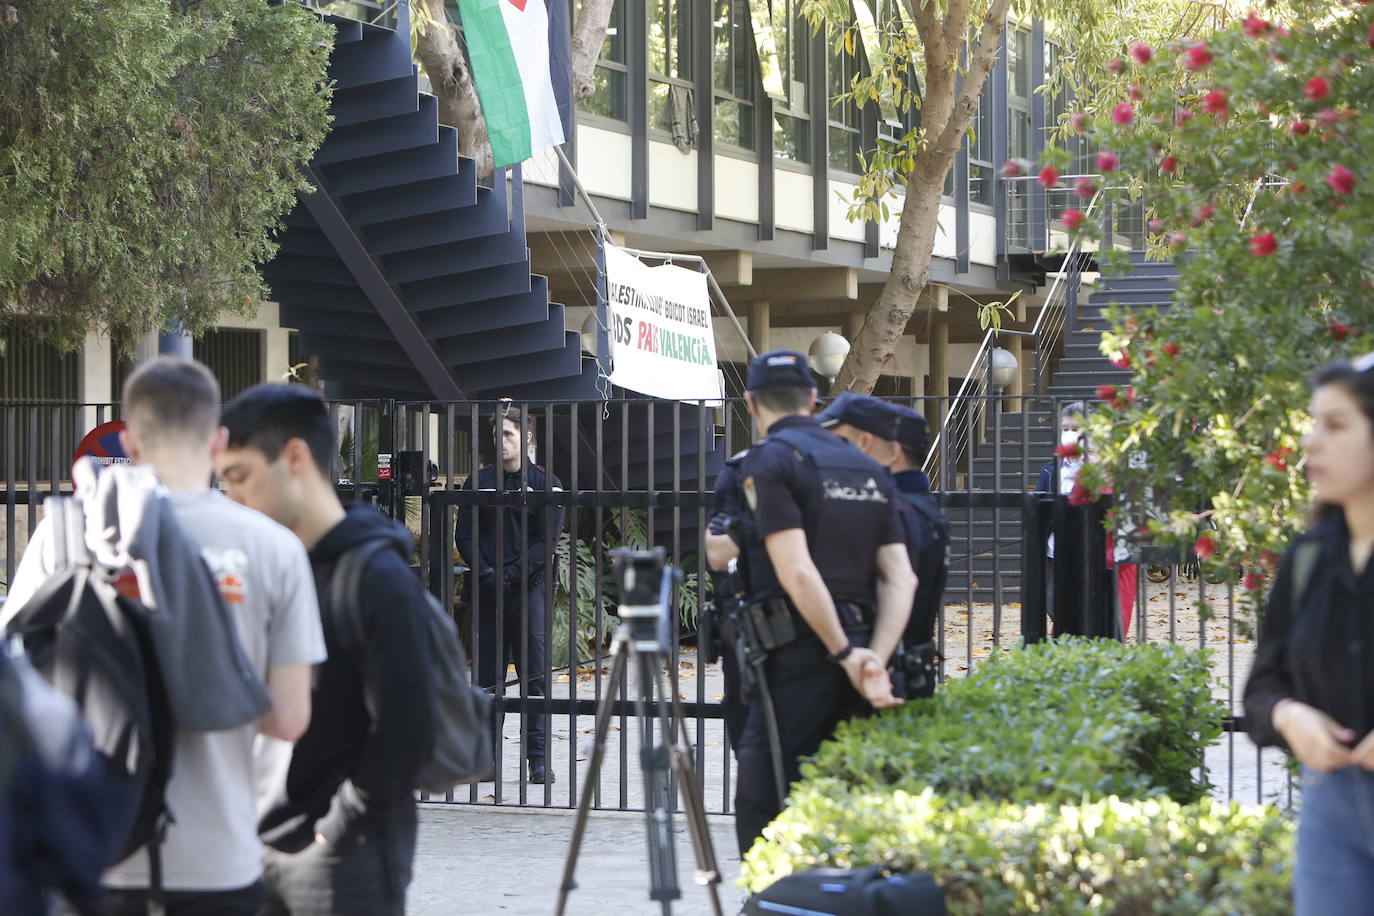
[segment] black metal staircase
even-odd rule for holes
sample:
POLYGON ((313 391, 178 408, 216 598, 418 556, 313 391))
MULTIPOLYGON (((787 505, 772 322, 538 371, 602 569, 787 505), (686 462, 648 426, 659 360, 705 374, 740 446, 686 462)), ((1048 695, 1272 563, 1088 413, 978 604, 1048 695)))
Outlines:
MULTIPOLYGON (((1129 271, 1117 276, 1103 276, 1087 301, 1067 314, 1062 352, 1043 399, 1026 403, 1035 409, 986 415, 979 434, 974 436, 967 473, 971 492, 1021 493, 1034 487, 1039 468, 1053 458, 1058 439, 1057 409, 1069 400, 1096 400, 1098 386, 1127 384, 1131 373, 1115 367, 1100 350, 1101 334, 1109 328, 1103 314, 1106 307, 1113 304, 1135 308, 1170 307, 1179 270, 1172 262, 1145 261, 1144 252, 1132 252, 1129 271)), ((1021 561, 1021 517, 1018 509, 956 508, 950 512, 955 544, 968 543, 968 557, 956 550, 948 585, 950 601, 960 601, 972 591, 973 601, 990 601, 994 585, 1001 584, 1004 600, 1019 601, 1021 561), (994 569, 1000 570, 1000 583, 994 578, 994 569)))

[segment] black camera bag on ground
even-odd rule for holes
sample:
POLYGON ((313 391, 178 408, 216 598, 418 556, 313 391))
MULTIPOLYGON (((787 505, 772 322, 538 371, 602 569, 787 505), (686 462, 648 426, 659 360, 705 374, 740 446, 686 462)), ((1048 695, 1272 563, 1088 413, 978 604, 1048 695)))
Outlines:
POLYGON ((814 868, 782 878, 747 902, 745 912, 751 916, 904 916, 943 916, 946 912, 943 891, 929 875, 923 873, 909 874, 890 873, 880 865, 860 869, 814 868))

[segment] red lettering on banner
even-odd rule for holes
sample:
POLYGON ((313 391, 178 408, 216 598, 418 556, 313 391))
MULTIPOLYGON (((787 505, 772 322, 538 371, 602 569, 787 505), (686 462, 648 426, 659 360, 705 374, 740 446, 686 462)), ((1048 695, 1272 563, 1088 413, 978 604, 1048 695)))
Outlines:
POLYGON ((651 350, 651 326, 645 322, 640 321, 638 337, 637 348, 643 350, 651 350))

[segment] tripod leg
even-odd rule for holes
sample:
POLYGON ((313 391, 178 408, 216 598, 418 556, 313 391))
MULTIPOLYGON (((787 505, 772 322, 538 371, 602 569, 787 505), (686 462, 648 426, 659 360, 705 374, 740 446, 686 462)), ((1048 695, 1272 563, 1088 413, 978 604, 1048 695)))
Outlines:
POLYGON ((608 683, 596 715, 593 751, 583 784, 568 855, 566 860, 555 913, 560 916, 564 914, 568 893, 577 886, 574 877, 576 865, 589 815, 592 797, 600 776, 614 703, 619 687, 626 675, 626 663, 629 652, 629 644, 625 638, 617 637, 613 650, 613 661, 608 683))
POLYGON ((670 676, 666 690, 658 673, 659 677, 658 685, 660 694, 669 699, 660 706, 663 733, 670 747, 670 757, 687 821, 697 868, 697 883, 707 886, 714 916, 723 916, 718 887, 722 880, 705 813, 703 793, 687 743, 687 726, 678 693, 676 671, 670 676))
POLYGON ((638 665, 637 680, 636 712, 642 724, 642 737, 640 750, 645 796, 645 808, 651 883, 650 899, 663 901, 665 913, 669 912, 668 901, 680 898, 672 833, 672 819, 667 782, 670 771, 668 744, 671 736, 662 729, 662 742, 654 741, 655 719, 647 706, 653 702, 659 659, 657 652, 636 652, 638 665))

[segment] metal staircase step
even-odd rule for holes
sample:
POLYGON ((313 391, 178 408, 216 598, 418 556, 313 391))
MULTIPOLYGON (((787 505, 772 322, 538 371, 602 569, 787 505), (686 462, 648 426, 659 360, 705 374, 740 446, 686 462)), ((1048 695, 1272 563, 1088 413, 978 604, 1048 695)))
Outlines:
POLYGON ((420 108, 418 78, 413 71, 401 77, 378 82, 365 83, 346 88, 335 88, 331 104, 332 126, 336 129, 357 125, 363 125, 420 108))
POLYGON ((418 110, 360 124, 332 129, 316 155, 314 162, 326 166, 332 164, 426 146, 437 142, 439 134, 437 101, 431 96, 421 96, 418 110))
POLYGON ((476 204, 477 189, 471 175, 453 174, 444 176, 419 180, 346 196, 340 195, 353 223, 364 228, 372 225, 476 204))
POLYGON ((390 188, 397 184, 430 179, 456 174, 469 179, 476 187, 475 164, 471 159, 459 158, 457 132, 450 127, 440 126, 437 141, 375 155, 352 158, 325 166, 323 170, 334 193, 346 199, 355 194, 390 188))

